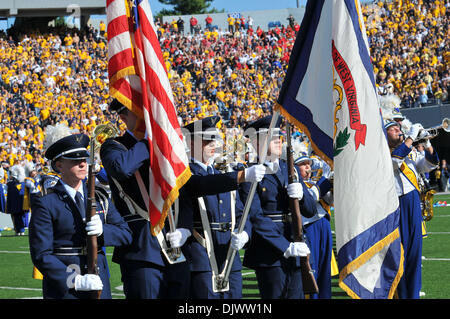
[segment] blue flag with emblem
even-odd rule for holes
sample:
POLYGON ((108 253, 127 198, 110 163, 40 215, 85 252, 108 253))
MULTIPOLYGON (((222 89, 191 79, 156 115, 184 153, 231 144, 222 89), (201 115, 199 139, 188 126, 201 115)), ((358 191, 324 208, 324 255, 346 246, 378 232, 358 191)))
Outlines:
POLYGON ((400 239, 399 224, 399 206, 390 154, 383 128, 364 22, 359 1, 351 0, 309 0, 291 55, 288 70, 275 109, 307 135, 315 152, 334 168, 334 195, 336 246, 339 271, 339 285, 353 298, 392 298, 403 272, 403 250, 400 239))

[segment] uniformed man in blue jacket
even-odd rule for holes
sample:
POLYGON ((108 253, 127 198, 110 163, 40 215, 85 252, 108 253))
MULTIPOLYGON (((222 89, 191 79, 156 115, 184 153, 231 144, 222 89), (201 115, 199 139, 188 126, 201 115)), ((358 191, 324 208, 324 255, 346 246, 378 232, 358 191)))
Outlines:
POLYGON ((46 150, 45 155, 51 162, 52 168, 60 174, 60 178, 44 197, 36 197, 32 203, 32 212, 29 231, 29 237, 30 251, 33 264, 43 275, 43 298, 72 299, 81 299, 90 298, 91 291, 102 290, 101 299, 111 298, 110 286, 107 268, 107 260, 102 249, 103 246, 116 246, 127 245, 131 243, 131 231, 110 200, 103 202, 97 201, 97 213, 87 224, 85 221, 88 191, 85 181, 87 173, 87 165, 89 137, 83 134, 74 134, 65 124, 58 124, 54 126, 48 126, 46 130, 47 135, 44 144, 46 150), (87 235, 97 236, 99 250, 97 263, 100 275, 86 274, 87 267, 86 244, 87 235))
MULTIPOLYGON (((190 123, 184 127, 188 136, 187 142, 190 146, 190 153, 191 157, 190 168, 194 177, 211 178, 211 182, 207 183, 208 191, 200 190, 198 184, 189 184, 185 187, 187 194, 192 200, 192 205, 194 209, 194 223, 193 236, 189 237, 185 247, 186 257, 190 263, 191 277, 191 285, 189 297, 195 299, 222 299, 226 298, 237 299, 242 297, 242 265, 239 257, 234 258, 229 279, 229 289, 225 291, 218 290, 215 284, 215 279, 222 272, 230 243, 237 250, 243 247, 249 239, 250 229, 250 223, 246 223, 245 230, 239 234, 233 232, 239 223, 244 206, 235 187, 228 190, 220 180, 222 173, 214 167, 214 159, 217 154, 217 150, 222 146, 222 139, 216 126, 220 119, 217 115, 190 123)), ((267 172, 263 165, 257 165, 231 174, 235 174, 238 181, 247 182, 260 181, 267 172), (242 174, 242 181, 237 175, 242 174)))
MULTIPOLYGON (((305 256, 311 252, 304 242, 293 242, 292 236, 291 215, 289 208, 289 198, 295 198, 299 200, 302 216, 310 217, 317 213, 316 204, 300 177, 298 183, 288 184, 288 169, 286 161, 280 158, 282 151, 282 143, 280 137, 280 128, 281 120, 277 120, 272 139, 269 144, 267 156, 271 163, 278 163, 279 168, 276 174, 266 175, 258 185, 253 199, 250 220, 252 228, 251 239, 246 250, 243 262, 244 266, 255 270, 261 297, 265 299, 298 299, 304 297, 302 285, 300 266, 300 256, 305 256)), ((250 139, 255 150, 259 150, 268 132, 272 116, 267 116, 246 125, 245 132, 250 139)), ((242 201, 246 202, 251 184, 246 183, 241 186, 240 192, 242 201)))

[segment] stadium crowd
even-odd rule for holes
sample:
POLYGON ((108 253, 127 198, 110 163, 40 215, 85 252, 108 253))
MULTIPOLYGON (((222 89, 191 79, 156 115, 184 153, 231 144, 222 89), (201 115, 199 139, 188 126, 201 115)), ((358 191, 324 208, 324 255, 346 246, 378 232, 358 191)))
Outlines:
MULTIPOLYGON (((61 122, 88 135, 97 124, 117 120, 106 110, 110 97, 108 93, 107 52, 107 39, 103 23, 101 31, 91 28, 84 30, 50 27, 45 34, 35 30, 11 29, 0 35, 0 160, 5 169, 26 160, 34 162, 39 170, 47 165, 43 153, 43 136, 46 125, 61 122)), ((178 28, 176 20, 171 23, 156 22, 161 45, 179 114, 184 125, 197 119, 220 114, 226 127, 241 127, 244 123, 270 114, 281 87, 299 24, 288 17, 286 26, 276 27, 264 32, 259 26, 254 29, 251 16, 233 27, 223 31, 213 28, 203 30, 193 29, 194 33, 188 32, 188 28, 178 28)), ((380 93, 393 92, 401 97, 403 107, 414 107, 431 102, 448 102, 450 53, 448 24, 450 12, 450 0, 427 1, 423 0, 379 1, 373 6, 364 6, 363 11, 375 74, 380 93)), ((2 182, 6 183, 7 173, 2 182)))

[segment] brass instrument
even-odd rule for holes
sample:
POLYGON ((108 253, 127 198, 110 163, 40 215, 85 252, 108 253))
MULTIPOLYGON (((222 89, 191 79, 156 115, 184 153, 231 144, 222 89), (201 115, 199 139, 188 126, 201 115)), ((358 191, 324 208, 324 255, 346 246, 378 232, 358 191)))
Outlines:
POLYGON ((233 166, 237 165, 239 163, 246 164, 245 154, 248 150, 246 142, 242 136, 226 136, 225 144, 224 142, 219 149, 220 150, 219 155, 215 158, 214 163, 214 167, 219 170, 223 172, 229 172, 233 170, 233 166))
MULTIPOLYGON (((439 133, 439 129, 443 128, 442 129, 447 132, 450 132, 450 119, 448 118, 444 118, 441 125, 425 129, 422 130, 426 131, 429 135, 428 136, 421 138, 417 138, 420 140, 432 139, 432 138, 436 137, 439 133)), ((419 136, 421 135, 419 132, 419 136)))
POLYGON ((94 151, 98 150, 98 149, 105 140, 109 138, 113 138, 119 135, 120 131, 111 123, 109 122, 105 124, 101 124, 95 127, 93 131, 94 147, 94 151))
POLYGON ((421 193, 420 198, 421 198, 422 214, 423 217, 425 221, 430 221, 433 217, 433 197, 436 192, 436 191, 431 189, 424 193, 421 193))
POLYGON ((418 180, 420 191, 420 195, 422 214, 424 220, 426 221, 430 221, 433 217, 433 197, 436 192, 435 190, 431 189, 431 188, 425 180, 425 178, 422 173, 421 175, 420 173, 418 180))

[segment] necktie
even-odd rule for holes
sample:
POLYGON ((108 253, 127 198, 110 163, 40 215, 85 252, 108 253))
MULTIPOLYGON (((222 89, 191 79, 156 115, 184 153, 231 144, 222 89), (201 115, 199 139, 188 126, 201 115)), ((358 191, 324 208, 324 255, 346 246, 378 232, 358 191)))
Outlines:
POLYGON ((207 171, 209 175, 213 175, 214 173, 213 168, 211 166, 207 166, 207 171))
POLYGON ((77 192, 75 198, 76 203, 81 214, 82 218, 85 218, 85 206, 84 201, 80 192, 77 192))

